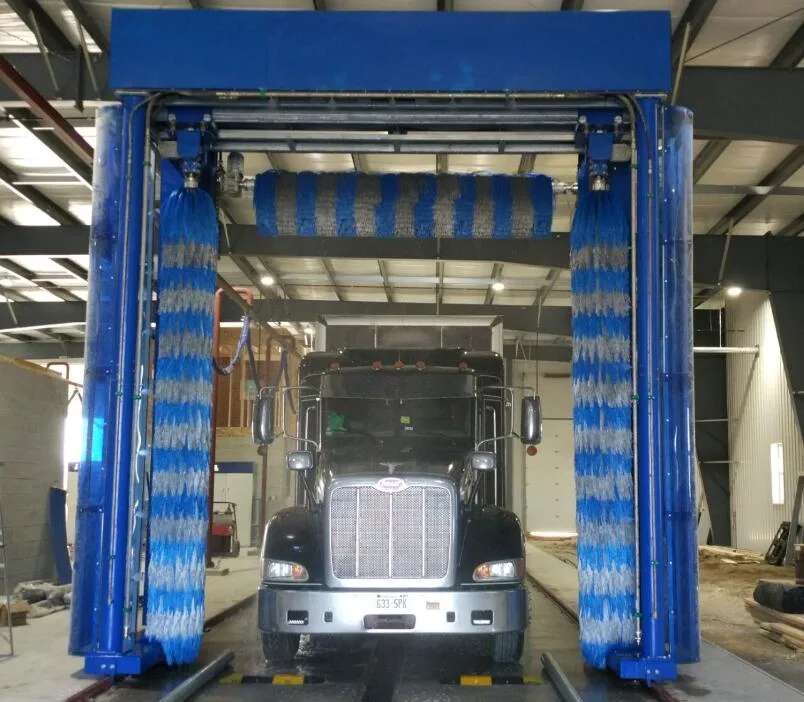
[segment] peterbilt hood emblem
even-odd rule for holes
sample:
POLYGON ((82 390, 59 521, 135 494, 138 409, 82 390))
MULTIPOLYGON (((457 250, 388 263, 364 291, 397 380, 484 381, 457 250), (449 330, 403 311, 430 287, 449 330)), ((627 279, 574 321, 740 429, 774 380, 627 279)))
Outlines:
POLYGON ((380 491, 388 493, 395 493, 403 490, 408 487, 407 483, 401 478, 389 477, 378 480, 374 487, 380 491))

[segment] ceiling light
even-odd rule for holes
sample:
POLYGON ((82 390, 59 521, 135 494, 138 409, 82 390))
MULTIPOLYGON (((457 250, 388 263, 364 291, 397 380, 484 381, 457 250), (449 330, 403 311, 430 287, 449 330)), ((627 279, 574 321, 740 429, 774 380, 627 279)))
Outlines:
POLYGON ((496 281, 492 283, 491 287, 493 291, 499 292, 505 289, 505 284, 501 281, 496 281))
POLYGON ((275 282, 275 280, 273 276, 269 275, 263 275, 260 279, 261 284, 267 286, 272 286, 275 282))
POLYGON ((730 297, 735 298, 739 296, 743 291, 742 287, 736 286, 731 286, 726 289, 726 294, 730 297))

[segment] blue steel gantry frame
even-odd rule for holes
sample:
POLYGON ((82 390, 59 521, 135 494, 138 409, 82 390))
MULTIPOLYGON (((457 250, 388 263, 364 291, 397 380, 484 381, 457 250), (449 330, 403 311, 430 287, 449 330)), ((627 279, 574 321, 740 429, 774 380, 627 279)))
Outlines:
MULTIPOLYGON (((96 674, 139 674, 160 657, 158 650, 137 638, 141 597, 149 596, 140 561, 147 556, 147 476, 150 444, 145 421, 151 382, 151 304, 154 221, 154 171, 159 139, 176 142, 176 158, 202 158, 201 184, 215 195, 214 148, 217 109, 228 111, 230 122, 255 130, 276 100, 290 97, 309 111, 338 109, 338 100, 352 100, 371 113, 373 100, 394 111, 397 99, 415 110, 423 99, 429 112, 470 105, 466 112, 480 125, 489 104, 498 109, 564 105, 576 115, 565 151, 591 153, 592 143, 582 133, 611 133, 613 123, 630 127, 632 156, 636 351, 633 368, 637 376, 635 470, 637 488, 639 636, 631 648, 612 655, 609 664, 622 678, 656 681, 676 677, 676 665, 698 657, 696 526, 692 507, 691 354, 690 334, 669 332, 690 322, 688 267, 691 120, 687 111, 668 108, 664 100, 671 86, 669 12, 562 13, 329 13, 113 10, 111 84, 121 97, 122 107, 103 108, 99 116, 91 247, 91 287, 87 329, 86 449, 80 477, 71 653, 85 656, 85 671, 96 674), (158 108, 170 119, 152 129, 158 108)), ((159 164, 163 194, 182 183, 174 161, 163 156, 159 164)))

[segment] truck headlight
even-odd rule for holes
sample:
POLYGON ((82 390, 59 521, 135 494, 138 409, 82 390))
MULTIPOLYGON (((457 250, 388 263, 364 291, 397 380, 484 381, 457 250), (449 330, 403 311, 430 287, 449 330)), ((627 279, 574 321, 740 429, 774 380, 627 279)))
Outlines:
POLYGON ((478 582, 518 581, 522 579, 524 575, 524 559, 512 559, 485 563, 476 567, 473 574, 473 579, 478 582))
POLYGON ((305 567, 295 563, 269 559, 263 559, 261 563, 261 569, 262 579, 270 581, 295 582, 304 582, 308 580, 309 576, 305 567))

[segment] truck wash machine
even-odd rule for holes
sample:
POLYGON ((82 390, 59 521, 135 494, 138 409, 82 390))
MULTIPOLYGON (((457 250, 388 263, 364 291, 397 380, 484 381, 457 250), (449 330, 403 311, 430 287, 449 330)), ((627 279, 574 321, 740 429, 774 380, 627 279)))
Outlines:
MULTIPOLYGON (((691 377, 691 183, 692 125, 690 112, 669 106, 671 25, 669 12, 547 13, 326 13, 113 10, 110 83, 122 102, 98 112, 86 360, 86 449, 80 470, 71 653, 84 656, 86 673, 139 675, 155 662, 182 663, 195 659, 203 625, 203 589, 208 507, 212 317, 217 255, 232 243, 219 240, 215 201, 222 186, 235 193, 244 184, 237 155, 221 178, 218 154, 286 150, 328 151, 578 153, 578 201, 570 243, 573 301, 575 419, 582 652, 589 665, 611 668, 620 678, 660 681, 676 677, 676 664, 699 658, 691 377), (496 143, 461 142, 453 133, 495 131, 496 143), (417 143, 406 136, 423 127, 433 139, 417 143), (338 128, 340 137, 319 136, 326 128, 338 128), (153 401, 153 431, 146 419, 153 401)), ((254 197, 259 233, 268 236, 492 237, 507 239, 551 237, 552 185, 545 177, 341 176, 270 173, 257 178, 254 197)))

